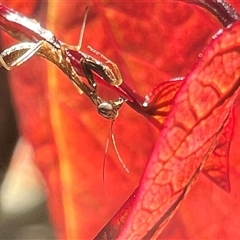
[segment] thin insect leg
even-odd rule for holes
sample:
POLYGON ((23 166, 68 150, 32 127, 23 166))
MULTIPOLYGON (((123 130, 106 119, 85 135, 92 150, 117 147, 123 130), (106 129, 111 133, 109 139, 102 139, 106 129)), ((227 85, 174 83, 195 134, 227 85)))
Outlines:
POLYGON ((82 58, 81 63, 82 69, 84 73, 86 78, 91 86, 95 89, 97 88, 97 85, 94 79, 92 72, 91 63, 88 59, 84 58, 82 58))
POLYGON ((86 8, 85 9, 84 17, 82 27, 80 32, 79 41, 77 47, 77 51, 80 51, 82 44, 83 37, 86 24, 87 17, 89 9, 89 1, 88 4, 86 8))
MULTIPOLYGON (((5 69, 10 70, 22 64, 32 57, 34 55, 37 53, 44 41, 41 41, 36 44, 31 49, 27 50, 24 54, 19 57, 14 61, 10 64, 6 63, 2 56, 1 54, 0 56, 0 61, 2 65, 5 69)), ((26 44, 28 44, 27 42, 26 44)))
MULTIPOLYGON (((85 58, 82 58, 81 64, 85 75, 90 85, 94 88, 98 87, 93 77, 91 70, 88 65, 88 63, 85 58)), ((85 29, 87 18, 89 10, 89 2, 88 0, 88 5, 86 6, 84 15, 82 27, 80 32, 78 45, 76 46, 76 50, 79 52, 81 48, 83 39, 83 37, 85 29)))
MULTIPOLYGON (((105 64, 110 64, 113 70, 112 76, 109 76, 109 77, 111 80, 111 82, 108 82, 112 85, 117 86, 121 85, 123 81, 118 67, 117 64, 116 64, 109 59, 104 55, 96 50, 90 46, 88 46, 89 50, 95 54, 100 56, 101 58, 105 60, 105 64)), ((108 66, 105 66, 105 68, 108 68, 108 66)), ((110 69, 109 70, 111 73, 110 69)))

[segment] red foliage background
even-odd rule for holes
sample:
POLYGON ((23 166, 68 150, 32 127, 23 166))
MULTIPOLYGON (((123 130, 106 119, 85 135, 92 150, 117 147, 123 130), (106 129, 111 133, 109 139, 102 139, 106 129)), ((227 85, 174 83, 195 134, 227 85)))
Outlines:
MULTIPOLYGON (((156 140, 157 130, 142 117, 127 106, 123 107, 114 126, 115 138, 122 158, 130 170, 129 175, 123 170, 112 147, 109 149, 105 173, 105 183, 102 182, 102 167, 105 145, 111 123, 98 115, 95 108, 87 98, 78 94, 66 76, 55 66, 38 57, 35 57, 25 64, 11 72, 11 83, 21 134, 31 143, 35 150, 35 160, 46 181, 49 200, 49 208, 58 237, 70 239, 92 239, 118 209, 125 200, 138 185, 143 170, 156 140)), ((197 7, 180 2, 166 1, 150 1, 146 2, 132 1, 94 1, 91 6, 85 31, 82 50, 87 51, 85 46, 89 45, 101 52, 118 65, 125 82, 142 95, 148 94, 156 84, 174 77, 185 76, 197 60, 197 56, 209 41, 211 37, 221 26, 211 14, 197 7)), ((237 133, 238 123, 236 118, 235 132, 230 154, 230 176, 232 193, 228 195, 203 176, 200 177, 163 233, 161 238, 228 238, 240 238, 238 227, 240 210, 239 203, 240 194, 238 188, 240 168, 237 147, 240 140, 237 133)), ((32 18, 36 18, 44 26, 55 34, 57 38, 72 45, 77 44, 84 10, 87 2, 65 1, 48 1, 47 6, 40 2, 3 1, 4 4, 32 18)), ((5 46, 11 46, 10 37, 5 36, 5 46)), ((236 103, 235 116, 238 116, 240 104, 236 103)), ((240 10, 239 4, 233 2, 234 7, 240 10)))

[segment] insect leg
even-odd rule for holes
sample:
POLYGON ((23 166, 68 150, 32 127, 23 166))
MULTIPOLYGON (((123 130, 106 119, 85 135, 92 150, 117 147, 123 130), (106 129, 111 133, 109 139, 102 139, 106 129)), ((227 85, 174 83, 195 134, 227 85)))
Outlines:
POLYGON ((86 8, 85 7, 85 11, 84 15, 82 27, 80 33, 79 40, 77 48, 78 51, 80 51, 82 44, 83 36, 86 24, 87 17, 89 9, 89 1, 88 4, 86 8))
POLYGON ((90 60, 86 58, 82 58, 81 63, 82 68, 86 78, 91 86, 95 89, 97 88, 97 85, 95 81, 91 70, 92 70, 92 69, 94 62, 93 62, 90 60))
POLYGON ((103 67, 103 69, 108 77, 109 77, 110 81, 109 83, 112 85, 117 86, 121 85, 123 81, 119 70, 118 66, 113 62, 101 53, 96 50, 90 46, 88 46, 89 50, 93 52, 94 54, 98 55, 103 59, 105 60, 105 64, 107 64, 102 66, 106 68, 104 69, 103 67), (110 64, 110 67, 106 65, 109 64, 110 64))
POLYGON ((37 43, 21 43, 17 45, 15 45, 3 51, 0 55, 0 63, 5 69, 10 70, 22 64, 32 57, 34 55, 37 53, 44 41, 40 41, 37 43), (8 61, 8 62, 4 60, 5 57, 15 52, 19 51, 22 50, 23 54, 17 56, 16 54, 15 57, 17 59, 11 59, 11 62, 8 61), (24 50, 25 48, 25 52, 24 50))

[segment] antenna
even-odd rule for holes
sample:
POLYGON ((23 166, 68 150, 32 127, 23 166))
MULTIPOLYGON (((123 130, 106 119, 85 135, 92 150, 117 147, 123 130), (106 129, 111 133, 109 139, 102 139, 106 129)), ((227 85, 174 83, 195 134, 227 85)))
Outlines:
POLYGON ((129 170, 123 161, 117 148, 116 142, 115 139, 113 132, 113 124, 115 120, 113 120, 112 119, 111 124, 109 131, 108 137, 106 142, 104 155, 103 168, 103 183, 105 179, 105 172, 106 158, 109 144, 109 140, 111 136, 113 146, 117 155, 118 159, 122 165, 123 169, 128 173, 130 172, 129 170))
POLYGON ((79 41, 77 46, 77 50, 80 51, 82 44, 83 36, 85 28, 87 17, 90 6, 89 8, 89 2, 88 0, 88 4, 85 9, 83 21, 82 27, 80 32, 79 41))

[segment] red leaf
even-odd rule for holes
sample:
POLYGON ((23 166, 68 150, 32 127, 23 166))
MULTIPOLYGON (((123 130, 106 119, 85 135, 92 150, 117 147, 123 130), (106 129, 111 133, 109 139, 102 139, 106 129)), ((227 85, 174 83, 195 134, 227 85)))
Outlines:
POLYGON ((144 174, 139 188, 134 207, 124 227, 119 236, 120 239, 147 238, 153 237, 155 239, 160 233, 162 228, 172 215, 181 201, 189 190, 196 178, 208 156, 216 146, 218 135, 222 132, 222 127, 227 120, 231 108, 235 100, 239 83, 239 74, 238 67, 240 63, 240 57, 238 51, 240 43, 238 36, 240 32, 240 23, 236 23, 230 28, 226 30, 219 32, 209 46, 202 54, 198 64, 187 77, 177 94, 173 108, 166 120, 144 174))

